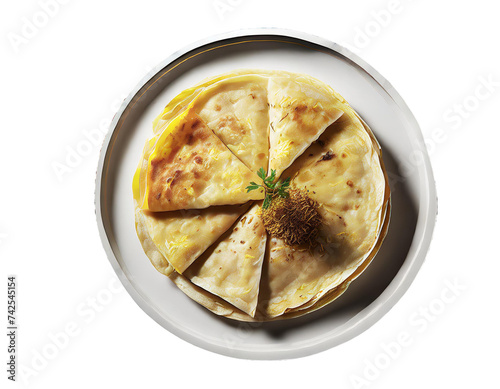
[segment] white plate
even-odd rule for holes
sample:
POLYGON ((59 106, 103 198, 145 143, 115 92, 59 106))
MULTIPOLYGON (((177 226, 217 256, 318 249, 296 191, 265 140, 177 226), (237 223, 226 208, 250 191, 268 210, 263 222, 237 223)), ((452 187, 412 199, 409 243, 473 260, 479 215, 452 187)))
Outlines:
POLYGON ((234 357, 256 359, 283 359, 309 355, 335 346, 356 336, 379 320, 401 297, 411 284, 424 260, 431 238, 437 210, 435 187, 429 160, 418 124, 398 93, 379 73, 350 51, 334 43, 302 33, 273 29, 260 29, 226 34, 194 44, 169 57, 148 75, 124 101, 112 123, 101 153, 96 181, 96 208, 98 227, 107 256, 126 289, 141 308, 163 327, 185 340, 208 350, 234 357), (144 253, 135 232, 132 193, 132 178, 146 139, 152 135, 152 120, 175 95, 205 78, 239 68, 278 69, 309 74, 332 86, 353 106, 373 130, 383 148, 384 162, 392 179, 392 218, 387 237, 380 251, 366 271, 354 282, 342 297, 316 312, 300 318, 269 323, 249 324, 218 317, 188 298, 167 278, 155 270, 144 253), (416 161, 411 168, 399 173, 400 161, 416 161))

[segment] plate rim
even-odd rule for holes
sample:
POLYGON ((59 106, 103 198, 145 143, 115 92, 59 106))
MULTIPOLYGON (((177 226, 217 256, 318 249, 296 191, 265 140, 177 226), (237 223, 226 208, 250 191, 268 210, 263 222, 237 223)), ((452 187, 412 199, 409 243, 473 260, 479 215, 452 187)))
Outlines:
POLYGON ((173 53, 147 73, 126 97, 111 121, 100 151, 95 184, 95 211, 100 239, 107 257, 119 279, 129 294, 140 308, 161 326, 178 337, 203 349, 227 356, 244 359, 263 360, 289 359, 303 357, 321 352, 339 345, 358 336, 379 321, 399 301, 409 288, 425 260, 431 242, 437 215, 437 200, 436 187, 429 156, 426 149, 422 132, 414 116, 402 98, 389 81, 370 65, 356 54, 339 44, 312 34, 288 29, 270 27, 264 28, 243 29, 217 34, 190 44, 173 53), (147 302, 125 274, 116 257, 108 234, 102 208, 104 170, 108 163, 109 146, 119 122, 127 108, 144 86, 160 72, 188 53, 198 50, 205 46, 250 37, 258 38, 271 37, 279 37, 304 42, 318 46, 331 53, 341 55, 353 63, 374 79, 399 108, 410 126, 417 130, 414 135, 418 138, 418 145, 412 145, 421 151, 423 163, 419 167, 419 173, 424 170, 426 187, 420 187, 421 197, 415 231, 423 230, 418 242, 412 241, 407 258, 415 251, 407 265, 406 261, 384 291, 370 304, 344 324, 342 329, 331 336, 326 336, 308 341, 306 345, 297 344, 277 350, 269 349, 238 348, 238 345, 225 346, 182 329, 166 318, 147 302), (403 272, 403 267, 409 268, 403 272))

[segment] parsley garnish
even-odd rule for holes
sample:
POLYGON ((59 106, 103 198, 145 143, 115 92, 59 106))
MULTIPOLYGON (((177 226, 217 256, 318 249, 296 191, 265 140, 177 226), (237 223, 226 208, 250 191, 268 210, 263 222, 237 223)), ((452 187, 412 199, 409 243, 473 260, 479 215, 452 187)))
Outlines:
POLYGON ((272 168, 271 173, 268 177, 265 171, 262 167, 257 171, 257 175, 263 180, 263 184, 258 184, 254 182, 250 182, 250 185, 246 187, 247 193, 251 191, 259 188, 263 188, 265 192, 265 198, 262 207, 263 209, 267 209, 270 206, 272 199, 276 197, 287 198, 289 195, 288 191, 290 183, 290 177, 285 179, 284 181, 278 180, 280 181, 275 182, 276 176, 276 171, 272 168))

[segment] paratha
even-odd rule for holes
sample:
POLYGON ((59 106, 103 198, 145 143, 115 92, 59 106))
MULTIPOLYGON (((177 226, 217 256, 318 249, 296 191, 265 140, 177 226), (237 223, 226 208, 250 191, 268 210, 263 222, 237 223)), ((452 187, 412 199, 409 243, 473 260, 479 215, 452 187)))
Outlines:
POLYGON ((269 119, 267 93, 268 78, 260 75, 251 74, 232 77, 218 82, 208 87, 197 96, 193 104, 193 108, 207 125, 222 141, 251 171, 255 172, 261 167, 267 170, 268 162, 268 148, 269 119))
POLYGON ((379 160, 379 156, 363 126, 355 115, 349 115, 350 108, 346 107, 344 115, 327 129, 315 144, 311 146, 284 176, 292 175, 292 186, 308 191, 309 197, 320 204, 319 210, 323 221, 319 234, 317 245, 314 249, 288 246, 281 240, 271 236, 268 271, 269 283, 267 314, 274 317, 286 311, 307 303, 310 299, 320 297, 346 279, 362 264, 376 243, 384 215, 385 179, 379 160))
POLYGON ((259 216, 260 208, 259 204, 254 204, 250 210, 239 218, 238 222, 215 244, 190 266, 184 274, 192 283, 225 300, 249 315, 253 317, 257 306, 262 264, 264 259, 267 236, 264 226, 259 216))
POLYGON ((142 209, 154 212, 160 212, 187 209, 196 209, 205 208, 209 206, 239 204, 252 200, 258 200, 264 197, 262 191, 253 193, 247 193, 244 188, 252 181, 258 180, 257 175, 247 168, 206 125, 192 109, 188 109, 173 120, 165 131, 159 137, 149 158, 147 167, 146 186, 141 204, 142 209))
POLYGON ((326 84, 309 76, 280 71, 252 70, 236 71, 208 79, 180 93, 154 121, 154 136, 146 142, 135 184, 138 200, 136 211, 136 228, 144 249, 154 266, 169 278, 192 299, 219 315, 242 321, 265 321, 297 317, 319 309, 339 297, 374 258, 387 232, 390 213, 390 194, 379 145, 370 129, 343 97, 326 84), (322 222, 313 241, 293 246, 266 230, 261 220, 263 192, 261 178, 272 173, 274 186, 289 178, 291 190, 300 190, 317 205, 322 222), (206 172, 196 169, 196 156, 209 163, 206 172), (188 173, 183 178, 175 177, 177 169, 188 173), (183 190, 170 190, 171 181, 183 190), (181 157, 182 165, 180 170, 175 159, 181 157))
POLYGON ((140 167, 136 172, 134 183, 134 195, 136 222, 136 229, 145 252, 157 270, 167 276, 174 270, 181 274, 211 245, 225 232, 229 229, 242 213, 247 210, 250 204, 216 206, 203 209, 183 210, 163 212, 153 212, 141 210, 138 204, 139 194, 139 181, 140 167))
POLYGON ((275 169, 278 176, 315 140, 320 136, 325 129, 342 115, 341 104, 333 95, 316 87, 308 77, 289 74, 280 76, 276 75, 270 77, 268 90, 270 108, 269 112, 271 129, 269 140, 270 145, 269 170, 275 169))

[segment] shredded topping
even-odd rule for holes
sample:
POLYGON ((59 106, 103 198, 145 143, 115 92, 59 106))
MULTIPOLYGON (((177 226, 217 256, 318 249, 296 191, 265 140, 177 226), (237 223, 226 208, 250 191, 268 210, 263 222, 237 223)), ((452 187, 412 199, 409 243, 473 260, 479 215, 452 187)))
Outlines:
POLYGON ((290 189, 288 198, 276 198, 267 209, 263 209, 261 217, 267 232, 276 237, 281 239, 288 245, 312 244, 316 237, 321 223, 321 217, 318 211, 318 203, 310 198, 305 190, 290 189))

